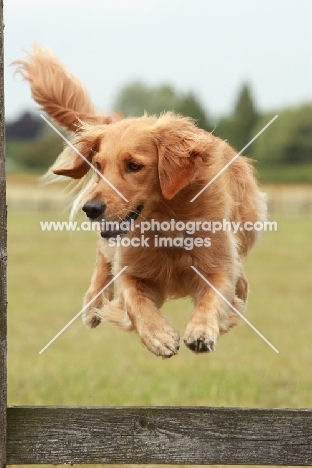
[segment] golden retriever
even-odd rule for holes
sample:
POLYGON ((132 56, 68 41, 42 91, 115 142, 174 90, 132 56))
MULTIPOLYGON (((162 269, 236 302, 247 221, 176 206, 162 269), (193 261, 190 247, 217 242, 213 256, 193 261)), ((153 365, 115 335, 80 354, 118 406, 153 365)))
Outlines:
POLYGON ((97 295, 99 296, 84 311, 84 323, 91 328, 105 320, 125 330, 136 330, 143 344, 156 356, 169 357, 178 353, 180 339, 178 333, 159 310, 166 299, 190 296, 194 303, 194 310, 187 324, 183 340, 187 347, 196 353, 214 351, 218 336, 225 333, 239 322, 237 311, 244 313, 247 304, 248 284, 243 268, 243 262, 256 240, 258 232, 244 228, 246 222, 264 221, 266 213, 265 200, 257 185, 250 161, 240 155, 224 170, 225 165, 235 157, 236 153, 226 142, 197 127, 192 119, 169 112, 158 117, 146 115, 138 118, 124 118, 119 114, 105 115, 95 109, 84 87, 49 51, 37 46, 26 60, 17 61, 18 70, 30 84, 33 98, 47 114, 63 127, 73 132, 71 145, 67 145, 49 171, 50 175, 64 176, 80 181, 80 191, 74 204, 75 211, 81 207, 90 220, 99 222, 102 226, 98 242, 95 270, 84 300, 86 305, 97 295), (239 223, 239 230, 224 229, 207 232, 203 227, 205 222, 220 223, 225 221, 239 223), (125 271, 101 294, 104 287, 126 266, 125 271), (196 227, 196 233, 181 228, 191 221, 196 227), (142 234, 142 223, 154 223, 153 228, 142 234), (200 191, 214 178, 213 182, 194 200, 200 191), (159 246, 159 240, 165 236, 167 244, 159 246), (123 226, 131 221, 132 229, 123 226), (108 221, 115 227, 107 228, 108 221))

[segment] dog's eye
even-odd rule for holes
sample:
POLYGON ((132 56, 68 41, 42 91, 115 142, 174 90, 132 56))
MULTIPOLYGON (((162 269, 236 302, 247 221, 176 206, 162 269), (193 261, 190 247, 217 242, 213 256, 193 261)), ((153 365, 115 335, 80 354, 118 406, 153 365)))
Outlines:
POLYGON ((126 166, 126 171, 129 172, 136 172, 140 171, 143 167, 143 165, 132 161, 133 162, 128 162, 126 166))

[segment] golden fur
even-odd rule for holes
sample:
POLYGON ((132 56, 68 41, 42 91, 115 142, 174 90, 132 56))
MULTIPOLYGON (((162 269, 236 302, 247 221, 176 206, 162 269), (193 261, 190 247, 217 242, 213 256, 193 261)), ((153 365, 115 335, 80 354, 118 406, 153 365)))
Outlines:
MULTIPOLYGON (((87 160, 127 198, 128 203, 102 179, 71 147, 67 145, 48 173, 64 176, 81 181, 83 186, 75 204, 75 210, 87 201, 105 204, 105 213, 98 218, 118 222, 143 205, 137 223, 148 220, 165 221, 215 221, 226 220, 244 223, 264 220, 266 211, 265 201, 257 186, 249 160, 239 155, 193 203, 189 201, 237 154, 226 142, 196 127, 192 119, 168 112, 158 117, 145 115, 141 117, 122 119, 118 113, 108 116, 96 112, 87 93, 79 81, 63 67, 51 53, 37 47, 27 61, 18 61, 19 70, 30 84, 33 97, 45 112, 59 124, 74 132, 71 142, 87 160)), ((174 247, 154 247, 155 236, 185 237, 185 232, 146 232, 145 237, 151 241, 149 247, 110 246, 108 240, 99 237, 95 269, 90 286, 85 297, 85 305, 126 265, 127 270, 107 290, 94 301, 84 313, 84 322, 92 328, 104 319, 126 330, 136 330, 145 346, 154 354, 166 357, 176 354, 179 348, 179 335, 159 310, 166 299, 190 296, 194 303, 194 309, 186 328, 183 341, 193 352, 214 351, 218 336, 226 332, 239 322, 238 316, 217 293, 202 280, 190 266, 196 267, 237 310, 243 313, 247 305, 248 283, 243 270, 243 262, 257 238, 257 232, 243 229, 237 232, 223 231, 209 233, 211 247, 199 246, 190 250, 174 247)), ((140 236, 139 228, 126 234, 129 239, 140 236)), ((200 229, 193 235, 203 239, 207 237, 207 232, 200 229)))

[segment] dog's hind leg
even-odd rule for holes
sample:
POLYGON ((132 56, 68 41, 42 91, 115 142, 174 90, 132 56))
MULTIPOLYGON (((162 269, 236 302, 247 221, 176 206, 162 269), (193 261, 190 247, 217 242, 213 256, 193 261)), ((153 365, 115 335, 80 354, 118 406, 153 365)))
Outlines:
POLYGON ((129 316, 125 305, 123 299, 120 297, 110 301, 104 298, 101 308, 96 311, 99 319, 109 323, 124 331, 133 331, 135 328, 129 316))
POLYGON ((229 309, 228 317, 225 323, 226 325, 220 328, 220 335, 226 333, 236 326, 242 321, 239 315, 236 311, 240 312, 240 315, 244 313, 247 307, 247 303, 249 288, 248 282, 242 267, 241 275, 238 278, 236 282, 235 289, 235 296, 232 302, 232 306, 237 311, 232 310, 234 309, 229 309))
POLYGON ((236 283, 235 289, 235 293, 239 299, 241 299, 245 302, 247 302, 249 287, 247 279, 243 270, 241 275, 238 279, 236 283))
MULTIPOLYGON (((235 296, 232 302, 232 305, 236 311, 238 311, 242 314, 244 313, 247 307, 247 303, 249 288, 248 282, 242 267, 241 268, 241 273, 236 282, 235 289, 235 296)), ((226 326, 220 329, 220 334, 223 334, 227 332, 235 326, 237 326, 241 321, 239 314, 232 309, 230 309, 229 312, 226 326)))

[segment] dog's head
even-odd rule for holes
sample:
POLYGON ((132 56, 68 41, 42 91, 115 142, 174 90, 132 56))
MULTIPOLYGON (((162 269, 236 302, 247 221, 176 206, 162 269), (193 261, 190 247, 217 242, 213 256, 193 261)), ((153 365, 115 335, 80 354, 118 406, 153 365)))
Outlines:
POLYGON ((82 178, 89 170, 93 170, 93 187, 83 208, 89 218, 96 220, 103 219, 117 221, 135 219, 145 207, 162 199, 171 200, 181 191, 193 183, 200 176, 200 168, 207 164, 208 158, 213 142, 209 135, 196 127, 191 119, 168 113, 158 118, 144 116, 139 118, 125 119, 114 124, 87 127, 71 140, 71 145, 67 146, 51 169, 56 174, 78 179, 82 178))

